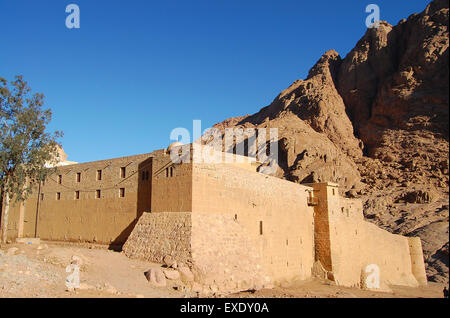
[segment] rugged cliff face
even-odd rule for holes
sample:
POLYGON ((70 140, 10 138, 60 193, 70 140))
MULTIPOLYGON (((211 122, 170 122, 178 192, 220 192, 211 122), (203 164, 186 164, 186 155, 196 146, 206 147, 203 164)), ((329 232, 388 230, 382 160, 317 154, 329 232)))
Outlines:
POLYGON ((417 235, 422 238, 429 279, 436 281, 448 281, 448 269, 449 163, 448 96, 449 74, 449 36, 448 32, 449 0, 435 0, 420 14, 414 14, 394 27, 383 21, 377 29, 369 29, 351 52, 343 60, 336 51, 327 51, 310 71, 307 79, 296 81, 270 104, 255 115, 229 119, 215 126, 220 129, 231 127, 270 127, 279 129, 280 167, 278 176, 300 183, 323 181, 338 182, 346 196, 361 198, 365 203, 365 218, 392 232, 405 235, 417 235))

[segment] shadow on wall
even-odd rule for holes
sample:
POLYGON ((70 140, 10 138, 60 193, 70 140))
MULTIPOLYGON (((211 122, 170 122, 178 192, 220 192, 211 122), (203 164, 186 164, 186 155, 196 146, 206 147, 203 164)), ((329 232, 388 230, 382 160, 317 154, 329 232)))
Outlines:
POLYGON ((151 196, 152 174, 152 170, 153 158, 150 157, 139 164, 138 169, 138 182, 136 200, 136 219, 131 222, 109 245, 109 249, 116 251, 121 251, 124 244, 133 230, 136 224, 143 213, 151 211, 151 196))
POLYGON ((110 243, 108 249, 111 250, 118 252, 121 252, 123 244, 125 243, 135 226, 138 220, 138 218, 137 218, 131 222, 114 240, 110 243))

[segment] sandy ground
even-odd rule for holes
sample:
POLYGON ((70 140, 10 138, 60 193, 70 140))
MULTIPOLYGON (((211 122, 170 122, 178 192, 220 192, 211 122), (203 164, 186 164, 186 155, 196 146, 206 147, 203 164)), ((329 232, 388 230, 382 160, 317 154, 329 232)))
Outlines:
MULTIPOLYGON (((0 297, 21 297, 25 298, 34 297, 69 298, 124 297, 181 298, 198 296, 193 293, 183 289, 182 284, 170 281, 166 287, 155 287, 148 283, 143 273, 152 267, 160 267, 160 265, 147 262, 129 259, 124 254, 104 249, 75 246, 65 246, 43 242, 39 245, 11 244, 0 246, 0 297), (69 274, 65 270, 73 255, 80 257, 83 262, 80 273, 81 289, 71 292, 66 291, 65 280, 69 274), (10 248, 18 248, 13 255, 7 255, 10 248)), ((288 285, 253 292, 244 292, 225 296, 243 298, 280 298, 421 298, 442 298, 443 284, 431 283, 426 287, 421 289, 391 286, 393 293, 382 293, 349 288, 338 287, 329 282, 316 280, 297 282, 288 285)))

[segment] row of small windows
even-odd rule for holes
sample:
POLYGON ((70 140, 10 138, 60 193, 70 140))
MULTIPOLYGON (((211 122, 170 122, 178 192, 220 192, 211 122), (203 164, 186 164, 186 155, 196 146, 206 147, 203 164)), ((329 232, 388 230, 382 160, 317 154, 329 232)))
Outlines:
MULTIPOLYGON (((119 191, 119 196, 120 198, 124 198, 125 196, 125 188, 120 188, 119 191)), ((96 199, 100 199, 102 194, 101 190, 96 190, 95 193, 95 197, 96 199)), ((74 198, 75 200, 79 200, 80 198, 80 191, 75 191, 74 194, 74 198)), ((56 200, 61 200, 61 192, 57 192, 56 195, 56 200)), ((44 193, 41 193, 40 195, 40 199, 41 201, 44 200, 44 193)))
MULTIPOLYGON (((125 178, 126 176, 126 167, 121 167, 120 170, 120 178, 125 178)), ((97 170, 96 173, 96 179, 97 181, 101 181, 102 179, 102 170, 97 170)), ((81 182, 81 172, 77 172, 79 173, 76 173, 76 182, 81 182)), ((62 184, 62 175, 58 175, 58 176, 57 180, 58 184, 62 184)), ((144 172, 147 174, 146 176, 146 180, 148 180, 148 175, 148 171, 144 172)), ((45 185, 45 181, 44 179, 44 183, 45 185)), ((144 181, 144 178, 143 179, 144 181)))

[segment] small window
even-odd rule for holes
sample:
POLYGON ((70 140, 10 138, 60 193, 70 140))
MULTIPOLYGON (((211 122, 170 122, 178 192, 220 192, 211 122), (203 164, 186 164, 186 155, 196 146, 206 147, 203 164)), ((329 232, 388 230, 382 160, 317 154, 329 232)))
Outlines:
POLYGON ((166 175, 166 177, 169 177, 169 168, 167 168, 165 169, 166 175))
POLYGON ((58 192, 56 194, 56 200, 60 200, 61 198, 61 194, 62 193, 58 192))
POLYGON ((146 173, 146 180, 149 180, 149 171, 146 171, 145 175, 146 173))
POLYGON ((120 172, 120 176, 121 178, 125 178, 126 176, 126 167, 121 167, 120 172))
POLYGON ((62 175, 58 175, 58 184, 62 184, 62 175))
POLYGON ((258 222, 260 223, 259 226, 260 230, 259 228, 260 232, 260 235, 263 235, 263 221, 258 222))
POLYGON ((101 198, 101 190, 96 190, 96 198, 99 199, 101 198))
POLYGON ((125 197, 125 188, 120 188, 119 195, 122 199, 123 198, 125 197))
POLYGON ((101 181, 102 179, 102 170, 97 170, 97 172, 96 177, 97 181, 101 181))
POLYGON ((75 191, 75 200, 79 200, 80 198, 80 191, 75 191))
POLYGON ((42 186, 45 186, 46 178, 44 177, 42 181, 42 186))
POLYGON ((77 173, 76 176, 76 182, 81 182, 81 173, 77 173))
POLYGON ((142 177, 141 178, 143 182, 146 178, 146 174, 145 171, 142 171, 142 174, 141 175, 142 177))
POLYGON ((236 213, 234 216, 234 220, 237 221, 238 217, 236 213))
POLYGON ((286 240, 286 244, 288 247, 289 243, 289 240, 287 238, 286 240))
POLYGON ((41 193, 40 198, 41 201, 45 200, 44 199, 44 195, 45 194, 41 193))
POLYGON ((333 187, 332 192, 333 197, 335 194, 335 189, 333 187))
POLYGON ((170 177, 173 177, 173 167, 170 167, 170 177))

